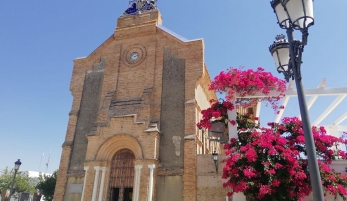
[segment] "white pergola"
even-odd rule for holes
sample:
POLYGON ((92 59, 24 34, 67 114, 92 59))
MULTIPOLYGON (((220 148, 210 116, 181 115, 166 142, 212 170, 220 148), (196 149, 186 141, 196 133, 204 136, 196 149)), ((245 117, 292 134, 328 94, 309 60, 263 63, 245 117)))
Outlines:
MULTIPOLYGON (((347 87, 339 88, 325 88, 326 84, 326 79, 323 79, 317 88, 311 89, 305 89, 304 92, 306 96, 310 96, 310 98, 307 102, 307 108, 310 109, 317 99, 321 96, 336 96, 336 98, 320 115, 316 120, 312 122, 312 126, 324 126, 326 129, 328 134, 339 137, 339 132, 343 131, 347 131, 347 125, 341 125, 342 122, 347 119, 347 110, 343 115, 338 118, 330 125, 319 125, 347 96, 347 87)), ((277 115, 276 114, 275 122, 278 123, 282 117, 283 114, 288 103, 290 98, 297 96, 297 92, 294 88, 294 81, 290 81, 286 92, 282 102, 284 109, 281 109, 277 115)), ((242 98, 254 98, 269 97, 273 96, 274 97, 279 95, 279 92, 274 91, 267 95, 260 93, 250 96, 246 96, 242 98)), ((229 125, 229 137, 235 137, 236 131, 236 126, 229 125)), ((236 110, 228 111, 230 119, 236 119, 236 110)), ((261 103, 260 101, 257 106, 256 116, 260 117, 261 103)), ((300 117, 300 113, 298 116, 300 117)))
MULTIPOLYGON (((310 98, 307 102, 307 108, 310 109, 316 100, 321 96, 336 96, 336 98, 320 115, 312 124, 312 126, 321 126, 320 124, 347 96, 347 87, 341 88, 325 88, 326 84, 326 79, 323 79, 316 89, 304 89, 305 96, 310 96, 310 98)), ((327 131, 327 134, 334 135, 332 136, 340 137, 339 132, 343 131, 347 131, 347 125, 340 125, 343 121, 347 119, 347 108, 345 113, 334 121, 331 125, 323 125, 327 131)), ((297 92, 294 88, 294 83, 295 82, 291 81, 288 86, 287 90, 283 99, 282 104, 285 108, 280 110, 279 114, 276 115, 275 122, 278 123, 282 117, 284 111, 288 103, 290 98, 297 96, 297 92)), ((335 160, 331 165, 334 169, 340 172, 344 171, 347 164, 347 160, 335 160)), ((253 96, 247 96, 242 98, 248 98, 274 97, 278 96, 280 94, 274 91, 267 95, 265 95, 260 93, 253 96)), ((229 138, 237 138, 237 125, 228 124, 229 130, 229 138)), ((241 193, 237 193, 233 195, 233 200, 240 201, 246 201, 245 196, 241 193)), ((236 110, 228 111, 229 119, 236 119, 237 115, 236 110)), ((256 116, 260 117, 261 103, 262 102, 258 102, 256 113, 256 116)), ((343 149, 340 145, 336 149, 343 149)), ((236 98, 241 98, 241 97, 236 96, 236 98)), ((298 116, 300 117, 300 113, 298 116)), ((228 200, 228 198, 225 199, 228 200)))

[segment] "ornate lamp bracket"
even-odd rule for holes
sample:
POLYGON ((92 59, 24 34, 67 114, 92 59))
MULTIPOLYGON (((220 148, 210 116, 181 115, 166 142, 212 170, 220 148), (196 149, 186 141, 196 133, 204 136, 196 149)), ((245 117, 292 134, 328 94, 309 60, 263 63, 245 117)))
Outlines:
MULTIPOLYGON (((297 75, 298 75, 297 79, 301 80, 302 78, 301 73, 302 55, 302 54, 304 50, 304 46, 302 42, 298 40, 294 40, 292 43, 293 48, 294 52, 294 56, 292 57, 291 55, 291 59, 295 59, 295 61, 297 68, 297 75)), ((290 71, 294 70, 293 69, 290 61, 290 68, 288 69, 292 69, 290 71)), ((291 73, 291 76, 294 81, 294 75, 295 74, 291 73)))
POLYGON ((289 82, 290 79, 294 80, 294 76, 291 63, 290 62, 292 61, 289 61, 289 70, 287 71, 280 72, 283 73, 284 77, 287 82, 289 82))

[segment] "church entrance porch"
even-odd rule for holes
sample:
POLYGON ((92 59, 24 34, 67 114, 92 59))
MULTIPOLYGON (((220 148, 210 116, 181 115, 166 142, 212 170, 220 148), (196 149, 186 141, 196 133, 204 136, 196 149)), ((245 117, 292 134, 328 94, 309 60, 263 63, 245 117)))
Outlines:
POLYGON ((109 189, 109 201, 132 201, 133 194, 134 176, 135 171, 134 166, 135 155, 131 150, 127 149, 122 149, 117 151, 115 155, 113 156, 111 165, 111 169, 109 189))

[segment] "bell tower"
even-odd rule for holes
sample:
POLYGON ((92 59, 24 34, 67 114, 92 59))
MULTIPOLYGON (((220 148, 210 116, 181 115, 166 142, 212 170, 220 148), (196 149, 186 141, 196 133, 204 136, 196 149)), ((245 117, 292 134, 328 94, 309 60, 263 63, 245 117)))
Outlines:
MULTIPOLYGON (((199 119, 199 111, 209 106, 208 100, 217 98, 213 92, 207 91, 210 80, 204 61, 204 44, 202 39, 188 40, 162 26, 162 18, 155 1, 136 0, 130 2, 123 15, 118 18, 115 32, 87 57, 75 59, 70 86, 73 99, 65 141, 62 147, 62 153, 54 198, 55 201, 141 201, 192 201, 196 200, 197 190, 196 162, 199 130, 195 127, 199 119)), ((217 144, 210 143, 205 148, 206 152, 216 148, 217 144)))

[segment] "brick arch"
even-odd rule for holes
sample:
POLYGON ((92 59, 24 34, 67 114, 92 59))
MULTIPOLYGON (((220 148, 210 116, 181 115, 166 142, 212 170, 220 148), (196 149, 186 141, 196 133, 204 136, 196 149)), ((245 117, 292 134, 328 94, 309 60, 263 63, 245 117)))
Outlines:
POLYGON ((143 155, 141 147, 138 141, 133 137, 127 134, 118 134, 118 135, 111 137, 102 144, 99 149, 96 155, 96 160, 104 160, 111 161, 114 154, 118 151, 122 149, 129 149, 134 153, 135 157, 135 159, 143 159, 143 155))

